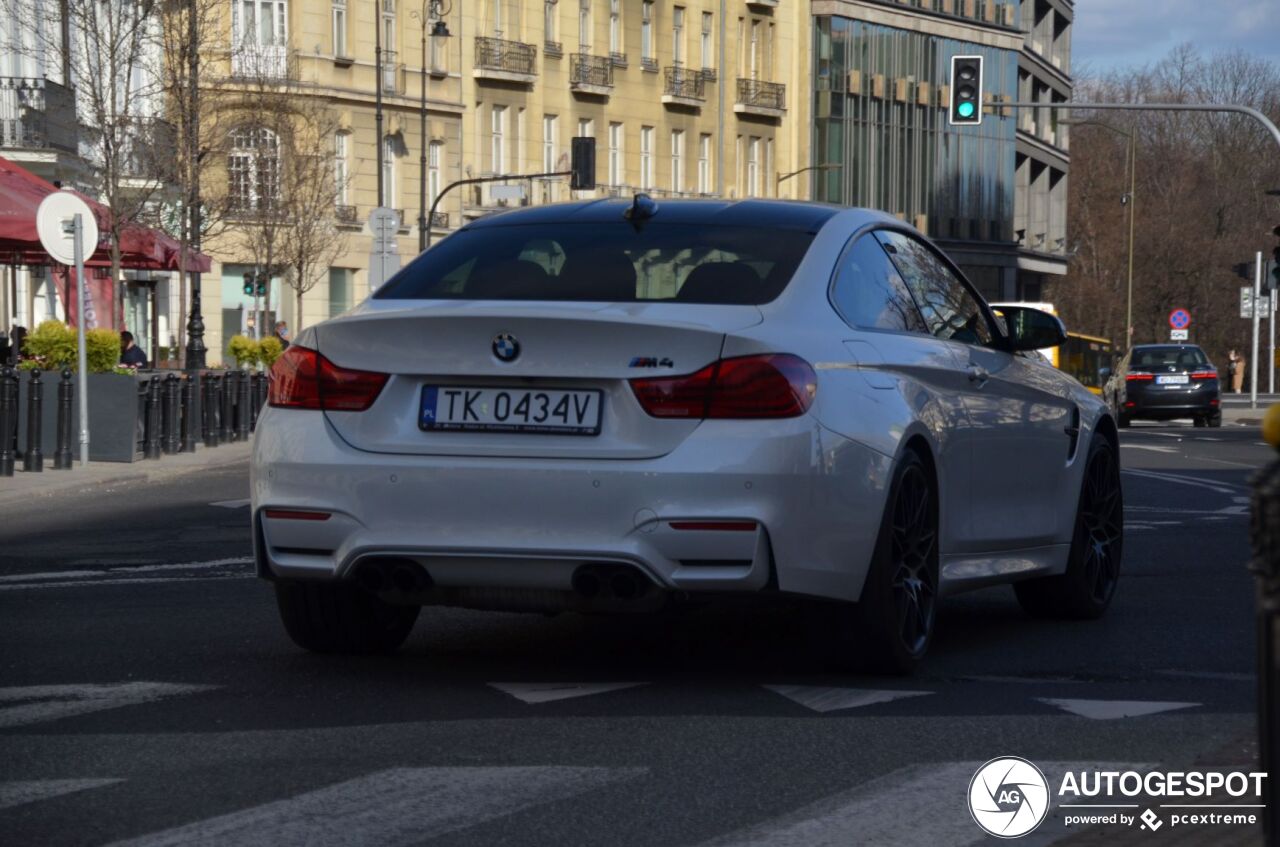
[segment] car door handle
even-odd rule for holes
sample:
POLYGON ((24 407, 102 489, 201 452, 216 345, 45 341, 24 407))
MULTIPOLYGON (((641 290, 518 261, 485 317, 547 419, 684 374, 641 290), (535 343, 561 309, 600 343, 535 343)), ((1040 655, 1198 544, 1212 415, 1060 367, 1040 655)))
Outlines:
POLYGON ((986 369, 979 365, 971 363, 966 369, 970 382, 981 384, 985 383, 989 378, 990 374, 986 369))

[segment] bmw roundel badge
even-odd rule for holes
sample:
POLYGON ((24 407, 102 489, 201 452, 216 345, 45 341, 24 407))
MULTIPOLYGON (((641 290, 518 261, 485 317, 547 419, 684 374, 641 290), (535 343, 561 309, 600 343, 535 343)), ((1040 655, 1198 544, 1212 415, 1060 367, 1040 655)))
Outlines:
POLYGON ((509 333, 502 333, 494 337, 492 344, 492 349, 494 354, 500 361, 507 362, 511 362, 518 358, 520 351, 520 345, 514 336, 509 333))

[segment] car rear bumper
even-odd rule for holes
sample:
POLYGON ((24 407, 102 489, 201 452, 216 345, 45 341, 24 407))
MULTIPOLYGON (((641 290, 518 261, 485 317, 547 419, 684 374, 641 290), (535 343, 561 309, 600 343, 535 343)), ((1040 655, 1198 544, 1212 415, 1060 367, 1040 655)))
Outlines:
POLYGON ((305 410, 265 409, 254 440, 252 495, 260 571, 265 576, 300 579, 352 578, 360 562, 379 557, 407 558, 423 567, 437 586, 565 591, 571 589, 574 572, 584 564, 598 563, 634 566, 659 588, 686 591, 757 591, 769 585, 773 573, 780 590, 855 600, 859 594, 882 514, 890 460, 862 445, 822 429, 808 416, 778 422, 708 421, 666 457, 640 460, 548 459, 394 455, 359 451, 344 442, 322 416, 305 410), (324 521, 272 516, 276 509, 328 513, 324 521), (747 528, 717 528, 716 522, 755 522, 747 528))
POLYGON ((1142 418, 1163 419, 1212 414, 1220 411, 1220 400, 1218 382, 1214 380, 1186 388, 1168 389, 1161 386, 1145 385, 1140 388, 1129 387, 1126 392, 1126 401, 1122 410, 1123 414, 1131 418, 1142 418))

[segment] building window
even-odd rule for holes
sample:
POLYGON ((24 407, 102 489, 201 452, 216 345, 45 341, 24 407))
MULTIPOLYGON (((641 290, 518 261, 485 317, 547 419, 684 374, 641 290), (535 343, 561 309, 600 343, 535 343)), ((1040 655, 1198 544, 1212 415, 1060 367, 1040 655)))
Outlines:
POLYGON ((284 46, 287 42, 287 3, 283 0, 238 0, 233 5, 233 39, 237 44, 255 46, 284 46))
POLYGON ((608 142, 609 146, 608 153, 608 184, 612 186, 621 186, 624 182, 623 147, 624 129, 622 123, 610 123, 608 142))
POLYGON ((280 194, 280 173, 281 167, 279 141, 275 133, 263 127, 241 127, 231 132, 231 149, 227 165, 231 206, 237 212, 262 212, 274 210, 280 194))
POLYGON ((591 44, 591 0, 579 0, 579 43, 581 52, 589 52, 591 44))
POLYGON ((683 49, 685 8, 677 6, 672 10, 673 64, 679 65, 683 63, 683 49))
POLYGON ((347 55, 346 34, 346 0, 332 0, 332 39, 333 53, 335 57, 343 57, 347 55))
POLYGON ((491 13, 492 31, 494 36, 502 39, 504 30, 503 15, 503 7, 505 0, 491 0, 490 5, 492 11, 491 13))
POLYGON ((334 137, 334 175, 335 201, 337 205, 347 205, 349 194, 349 172, 348 168, 349 140, 349 134, 345 132, 337 132, 334 137))
POLYGON ((621 54, 625 53, 624 42, 624 33, 621 15, 622 0, 610 0, 610 54, 621 54))
POLYGON ((680 130, 673 130, 671 134, 671 191, 681 193, 684 189, 684 132, 680 130))
POLYGON ((712 181, 711 161, 712 135, 704 133, 700 135, 699 139, 697 189, 700 194, 708 194, 712 193, 711 185, 712 181))
POLYGON ((329 268, 329 317, 334 317, 348 310, 352 304, 352 270, 343 268, 329 268))
POLYGON ((556 152, 558 129, 558 117, 553 115, 544 115, 543 124, 543 154, 542 169, 544 173, 551 173, 556 171, 556 152))
POLYGON ((439 194, 440 188, 442 153, 444 144, 440 141, 431 141, 428 147, 427 198, 428 209, 432 205, 439 194))
POLYGON ((511 130, 511 165, 515 174, 524 171, 523 146, 526 133, 525 112, 525 107, 518 107, 515 114, 515 118, 511 130))
POLYGON ((547 0, 544 4, 544 41, 553 43, 557 42, 557 36, 558 32, 556 12, 557 10, 557 0, 547 0))
POLYGON ((752 20, 750 30, 749 61, 749 66, 750 78, 754 80, 759 78, 760 57, 759 53, 760 49, 760 20, 752 20))
POLYGON ((654 127, 645 126, 640 129, 640 188, 644 190, 651 190, 654 184, 653 173, 653 139, 654 127))
POLYGON ((652 0, 646 0, 642 4, 641 52, 643 60, 653 60, 653 28, 652 23, 653 5, 652 0))
POLYGON ((495 175, 507 173, 505 140, 507 111, 505 106, 493 105, 491 112, 491 170, 495 175))
POLYGON ((760 145, 761 139, 757 137, 750 137, 747 157, 746 188, 748 196, 760 196, 760 145))
POLYGON ((391 135, 386 135, 383 139, 381 154, 383 166, 383 202, 385 206, 394 208, 396 204, 396 188, 395 167, 396 139, 391 135))
POLYGON ((713 12, 703 12, 701 16, 701 67, 706 68, 715 67, 715 60, 713 54, 713 12))
POLYGON ((775 172, 774 149, 774 138, 766 138, 765 143, 764 172, 765 176, 765 184, 764 186, 766 193, 774 193, 774 189, 775 183, 772 182, 775 172))
POLYGON ((383 29, 383 42, 382 46, 384 50, 396 51, 396 32, 395 28, 396 16, 395 0, 381 0, 383 29))
POLYGON ((579 119, 578 126, 578 137, 594 137, 594 122, 592 119, 579 119))

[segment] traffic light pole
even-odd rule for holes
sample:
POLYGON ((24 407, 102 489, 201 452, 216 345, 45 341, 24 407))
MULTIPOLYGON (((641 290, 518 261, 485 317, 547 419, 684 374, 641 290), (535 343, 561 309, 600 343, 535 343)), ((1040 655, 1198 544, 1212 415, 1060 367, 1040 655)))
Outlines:
POLYGON ((1262 254, 1260 250, 1256 255, 1252 318, 1252 354, 1250 384, 1250 409, 1257 409, 1257 391, 1259 343, 1260 308, 1259 308, 1262 286, 1262 254))
MULTIPOLYGON (((526 180, 555 177, 572 176, 572 171, 531 174, 512 174, 472 178, 458 180, 448 184, 435 196, 427 218, 428 222, 433 219, 441 199, 452 189, 460 186, 517 180, 526 180)), ((427 227, 424 249, 430 247, 432 234, 430 227, 427 227)))
POLYGON ((1111 110, 1156 111, 1229 112, 1247 115, 1263 125, 1280 147, 1280 129, 1265 114, 1251 107, 1233 104, 1136 103, 1102 103, 1070 102, 1062 103, 1012 102, 1010 103, 992 103, 992 108, 1026 108, 1060 110, 1111 110))

